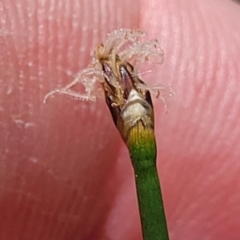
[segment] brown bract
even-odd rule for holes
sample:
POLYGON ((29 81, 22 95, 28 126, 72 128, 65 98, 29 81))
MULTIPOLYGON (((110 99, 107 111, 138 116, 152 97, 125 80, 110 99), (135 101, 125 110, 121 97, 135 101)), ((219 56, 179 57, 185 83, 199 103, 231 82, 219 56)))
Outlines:
POLYGON ((153 107, 151 98, 150 93, 148 90, 138 87, 145 85, 143 81, 138 78, 134 72, 134 68, 130 63, 126 62, 122 62, 120 58, 116 55, 111 54, 109 59, 99 59, 102 64, 102 70, 104 73, 104 78, 105 80, 102 85, 105 95, 106 102, 108 106, 112 116, 113 120, 119 131, 124 141, 127 140, 130 129, 134 127, 138 121, 142 121, 143 126, 145 127, 149 126, 153 128, 154 122, 153 107))

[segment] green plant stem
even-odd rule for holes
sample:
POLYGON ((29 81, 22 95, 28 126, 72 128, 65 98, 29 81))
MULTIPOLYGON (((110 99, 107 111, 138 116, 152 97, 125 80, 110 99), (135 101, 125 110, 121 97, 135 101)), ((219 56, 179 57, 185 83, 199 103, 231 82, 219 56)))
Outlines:
POLYGON ((156 165, 156 146, 155 137, 152 129, 145 129, 140 123, 133 129, 130 135, 131 140, 127 143, 135 174, 135 180, 136 184, 139 208, 140 213, 143 236, 144 240, 169 240, 167 227, 162 196, 160 186, 156 165))

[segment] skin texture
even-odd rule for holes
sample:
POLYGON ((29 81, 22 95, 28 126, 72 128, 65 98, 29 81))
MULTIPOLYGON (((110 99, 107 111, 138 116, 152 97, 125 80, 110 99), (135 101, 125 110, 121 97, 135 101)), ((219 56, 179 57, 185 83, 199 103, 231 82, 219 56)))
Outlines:
POLYGON ((240 233, 239 224, 240 206, 240 150, 239 146, 240 134, 240 98, 239 89, 240 69, 239 65, 240 47, 240 4, 226 0, 211 0, 207 1, 187 0, 149 0, 135 1, 134 5, 129 1, 77 1, 73 0, 63 1, 1 0, 0 5, 0 215, 0 239, 42 239, 60 240, 95 239, 141 239, 140 227, 133 173, 127 151, 113 123, 104 101, 100 99, 96 103, 76 102, 66 96, 55 96, 44 105, 42 101, 45 94, 50 90, 68 83, 79 70, 88 64, 90 51, 103 40, 108 32, 121 28, 139 28, 147 31, 149 37, 158 38, 165 53, 164 65, 152 67, 153 72, 143 75, 145 81, 152 85, 163 84, 171 84, 176 95, 168 101, 168 114, 164 114, 164 108, 161 100, 154 100, 156 125, 156 134, 158 142, 158 164, 171 239, 238 240, 240 233))

